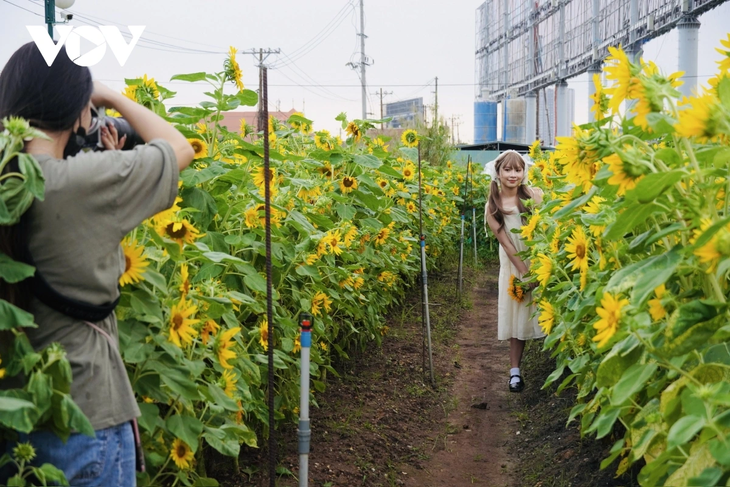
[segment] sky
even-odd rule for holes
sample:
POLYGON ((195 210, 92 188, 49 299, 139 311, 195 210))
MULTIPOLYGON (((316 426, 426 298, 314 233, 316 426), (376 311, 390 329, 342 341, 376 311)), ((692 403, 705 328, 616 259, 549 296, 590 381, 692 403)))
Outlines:
MULTIPOLYGON (((146 75, 177 94, 167 105, 194 105, 207 98, 202 94, 211 86, 169 80, 175 74, 221 71, 229 45, 241 51, 262 48, 281 49, 281 54, 269 56, 269 109, 287 111, 294 108, 313 120, 315 129, 327 129, 338 135, 341 125, 333 119, 342 111, 351 119, 362 117, 360 76, 346 64, 359 61, 359 0, 272 1, 228 0, 77 0, 69 10, 76 15, 69 25, 145 25, 145 32, 123 68, 109 50, 103 60, 91 68, 93 77, 116 89, 124 89, 123 79, 146 75)), ((379 89, 383 88, 385 103, 419 97, 428 105, 434 105, 437 76, 439 113, 450 125, 453 117, 455 130, 463 142, 473 141, 473 118, 475 50, 475 13, 482 0, 364 0, 366 41, 365 53, 372 61, 366 72, 369 118, 380 118, 379 89)), ((32 39, 25 26, 44 24, 43 0, 0 0, 0 68, 4 65, 15 50, 32 39)), ((730 6, 729 1, 701 17, 699 71, 701 82, 715 74, 719 39, 727 37, 730 6)), ((644 45, 644 58, 653 60, 666 72, 677 71, 677 34, 675 30, 644 45)), ((588 121, 588 76, 582 75, 569 80, 569 87, 576 90, 575 122, 580 124, 588 121)), ((256 90, 259 84, 255 57, 238 53, 245 87, 256 90)), ((227 89, 231 93, 235 90, 230 83, 227 89)))

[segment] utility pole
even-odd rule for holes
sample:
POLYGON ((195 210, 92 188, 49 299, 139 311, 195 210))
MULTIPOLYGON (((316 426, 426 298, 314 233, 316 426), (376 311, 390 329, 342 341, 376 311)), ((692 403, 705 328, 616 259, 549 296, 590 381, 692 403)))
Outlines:
POLYGON ((359 63, 354 63, 350 62, 345 64, 353 69, 360 69, 360 76, 362 92, 362 120, 367 119, 367 95, 366 72, 366 67, 373 64, 371 60, 365 55, 365 38, 367 37, 364 32, 364 0, 360 0, 360 33, 358 34, 360 37, 360 44, 361 50, 359 63))
MULTIPOLYGON (((262 98, 263 90, 263 69, 259 69, 259 89, 258 93, 259 97, 259 102, 257 118, 257 133, 267 129, 267 125, 268 121, 264 115, 263 96, 262 98)), ((258 55, 259 66, 260 68, 264 66, 263 62, 265 58, 264 54, 267 58, 270 54, 278 54, 282 51, 279 49, 266 49, 261 48, 257 49, 253 49, 245 51, 240 51, 240 54, 250 54, 255 56, 258 55)))
POLYGON ((434 108, 435 116, 435 125, 437 128, 439 123, 438 116, 438 78, 436 75, 435 80, 435 104, 434 108))
MULTIPOLYGON (((394 93, 392 92, 384 92, 382 88, 379 88, 379 93, 377 92, 373 93, 373 95, 379 96, 380 100, 380 119, 381 121, 384 117, 383 104, 383 100, 384 96, 391 95, 394 93)), ((381 131, 383 128, 383 122, 381 122, 381 131)))

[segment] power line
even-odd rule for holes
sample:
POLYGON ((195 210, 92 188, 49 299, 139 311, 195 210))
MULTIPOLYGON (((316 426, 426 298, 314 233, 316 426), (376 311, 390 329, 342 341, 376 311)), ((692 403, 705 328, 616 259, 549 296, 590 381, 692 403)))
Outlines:
POLYGON ((20 9, 43 18, 46 16, 37 13, 37 12, 32 11, 23 7, 13 3, 7 0, 3 0, 4 2, 16 7, 20 9))
MULTIPOLYGON (((345 10, 349 7, 354 8, 351 0, 350 0, 322 30, 311 39, 295 50, 288 57, 290 62, 299 59, 310 52, 332 34, 342 23, 347 17, 348 12, 345 10), (336 22, 336 25, 331 25, 336 22), (322 37, 318 40, 317 40, 320 36, 322 37)), ((276 64, 271 67, 275 68, 285 66, 288 62, 283 64, 276 64)))

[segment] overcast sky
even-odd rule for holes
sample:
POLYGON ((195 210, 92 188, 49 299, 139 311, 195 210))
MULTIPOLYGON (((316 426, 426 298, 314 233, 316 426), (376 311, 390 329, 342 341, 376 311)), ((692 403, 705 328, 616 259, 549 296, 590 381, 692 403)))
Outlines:
MULTIPOLYGON (((77 15, 71 25, 146 25, 145 33, 123 68, 109 51, 103 61, 91 68, 94 77, 117 89, 123 89, 123 79, 147 75, 177 93, 177 104, 192 105, 204 99, 202 93, 209 85, 169 81, 172 75, 200 71, 220 71, 229 45, 244 50, 255 48, 281 48, 282 55, 270 57, 269 84, 270 110, 295 108, 314 120, 316 129, 325 128, 337 134, 340 126, 333 118, 343 110, 352 118, 361 118, 361 91, 359 77, 346 63, 359 61, 359 9, 357 0, 275 1, 223 0, 77 0, 70 10, 77 15)), ((434 104, 434 77, 439 77, 439 112, 450 121, 452 116, 461 123, 458 128, 462 141, 473 141, 475 11, 483 0, 365 0, 366 53, 375 63, 367 69, 368 111, 376 118, 380 116, 379 88, 387 92, 386 102, 423 96, 425 104, 434 104)), ((0 68, 18 47, 31 40, 25 25, 43 25, 43 0, 0 0, 0 68)), ((719 56, 714 49, 729 30, 730 2, 701 17, 699 74, 702 82, 714 74, 719 56)), ((664 71, 677 71, 677 36, 675 30, 646 44, 644 58, 655 60, 664 71)), ((576 91, 576 123, 587 122, 587 76, 583 75, 568 81, 576 91)), ((257 89, 258 76, 253 57, 238 54, 246 88, 257 89)))

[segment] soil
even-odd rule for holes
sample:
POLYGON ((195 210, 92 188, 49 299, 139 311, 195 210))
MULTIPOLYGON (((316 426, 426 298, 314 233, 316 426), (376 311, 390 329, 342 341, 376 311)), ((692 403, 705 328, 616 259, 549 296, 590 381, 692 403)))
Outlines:
MULTIPOLYGON (((527 388, 520 394, 508 393, 509 343, 496 341, 498 264, 490 263, 478 271, 465 269, 464 296, 457 298, 455 265, 446 267, 446 272, 429 274, 429 287, 435 384, 431 384, 423 353, 419 287, 410 291, 402 304, 387 317, 390 332, 381 347, 350 353, 351 360, 335 365, 341 376, 330 380, 325 393, 316 395, 320 407, 311 409, 312 443, 308 484, 313 487, 358 486, 393 486, 456 487, 474 485, 497 487, 599 486, 604 487, 636 485, 634 469, 618 479, 613 478, 618 461, 602 472, 598 467, 616 439, 580 439, 577 421, 566 427, 566 422, 575 394, 565 390, 559 398, 550 390, 540 390, 545 378, 555 368, 547 352, 541 352, 542 342, 531 342, 526 348, 522 369, 527 388)), ((217 478, 221 486, 268 486, 266 450, 242 450, 237 475, 230 460, 211 455, 207 462, 209 476, 217 478)), ((298 455, 295 425, 279 430, 279 475, 276 486, 297 486, 298 455)))

